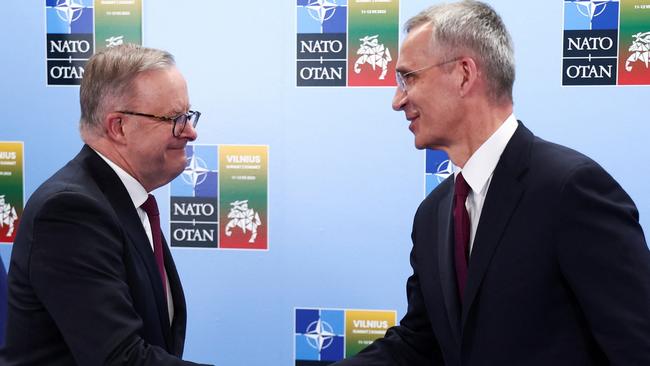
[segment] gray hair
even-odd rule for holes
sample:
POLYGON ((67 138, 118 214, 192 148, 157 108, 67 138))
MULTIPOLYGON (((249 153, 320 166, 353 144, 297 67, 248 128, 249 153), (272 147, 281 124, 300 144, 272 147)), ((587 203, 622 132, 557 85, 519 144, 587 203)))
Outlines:
POLYGON ((407 33, 414 29, 426 24, 432 24, 432 44, 440 48, 442 52, 449 54, 470 51, 471 55, 484 70, 488 85, 488 92, 495 102, 506 100, 512 103, 512 91, 515 77, 514 53, 511 38, 500 16, 488 5, 478 1, 467 0, 455 3, 435 5, 426 9, 407 21, 404 28, 407 33))
POLYGON ((126 44, 105 49, 94 54, 85 65, 83 77, 80 88, 80 102, 81 112, 80 127, 83 132, 89 129, 99 133, 99 126, 107 108, 120 101, 124 98, 129 98, 133 82, 139 74, 151 70, 162 69, 175 66, 174 56, 165 51, 132 44, 126 44))

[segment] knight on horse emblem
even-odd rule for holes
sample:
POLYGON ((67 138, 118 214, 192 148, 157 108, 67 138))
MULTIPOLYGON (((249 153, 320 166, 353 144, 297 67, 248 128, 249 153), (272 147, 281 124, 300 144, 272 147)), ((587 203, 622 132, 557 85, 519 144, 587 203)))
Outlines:
POLYGON ((382 71, 379 77, 380 80, 384 80, 388 70, 388 65, 392 60, 390 52, 384 45, 379 43, 378 35, 374 35, 372 36, 366 36, 360 39, 361 45, 357 51, 357 55, 361 55, 354 64, 354 72, 358 74, 361 73, 361 65, 365 64, 369 64, 374 71, 378 67, 380 67, 382 71))

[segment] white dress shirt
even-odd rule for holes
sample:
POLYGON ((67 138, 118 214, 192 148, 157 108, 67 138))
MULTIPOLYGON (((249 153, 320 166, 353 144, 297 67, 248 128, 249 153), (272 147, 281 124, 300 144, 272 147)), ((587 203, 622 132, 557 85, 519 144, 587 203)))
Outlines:
MULTIPOLYGON (((116 164, 100 153, 93 149, 115 172, 121 180, 129 195, 135 207, 144 229, 149 240, 150 246, 153 252, 153 241, 150 222, 146 213, 140 206, 148 199, 148 193, 142 185, 133 177, 116 164)), ((168 278, 165 278, 168 310, 170 325, 173 319, 174 310, 170 286, 169 283, 168 278)))
POLYGON ((454 166, 454 178, 462 171, 464 177, 470 188, 469 194, 465 203, 470 220, 470 237, 469 250, 471 254, 476 233, 485 199, 489 188, 494 171, 504 149, 517 128, 518 124, 514 114, 511 114, 502 124, 474 153, 468 160, 462 170, 458 167, 454 166))

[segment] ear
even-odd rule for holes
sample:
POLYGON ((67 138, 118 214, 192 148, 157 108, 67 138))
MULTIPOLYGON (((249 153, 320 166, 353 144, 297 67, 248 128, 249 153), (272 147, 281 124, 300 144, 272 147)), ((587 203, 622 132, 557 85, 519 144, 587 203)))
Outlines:
POLYGON ((118 112, 111 112, 107 114, 102 122, 107 136, 110 140, 120 144, 123 144, 125 141, 125 135, 123 123, 123 119, 124 115, 118 112))
POLYGON ((461 98, 467 96, 475 87, 477 83, 479 76, 478 68, 476 63, 474 59, 470 57, 463 57, 459 60, 460 80, 459 90, 461 98))

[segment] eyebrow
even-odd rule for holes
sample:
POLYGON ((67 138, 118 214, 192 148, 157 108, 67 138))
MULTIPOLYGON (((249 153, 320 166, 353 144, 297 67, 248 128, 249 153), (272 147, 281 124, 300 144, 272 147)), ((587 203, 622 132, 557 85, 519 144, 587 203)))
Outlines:
POLYGON ((167 115, 169 116, 177 116, 181 114, 186 113, 186 111, 192 110, 191 109, 191 104, 188 104, 187 107, 187 109, 180 110, 176 109, 173 109, 170 114, 167 115))
POLYGON ((399 65, 395 70, 396 72, 400 72, 402 74, 406 74, 418 69, 417 67, 408 67, 408 65, 399 65))

